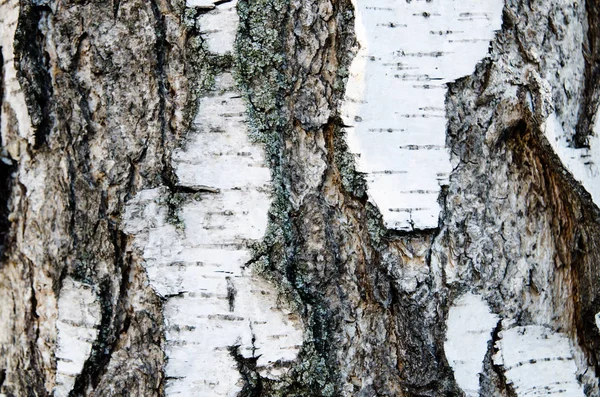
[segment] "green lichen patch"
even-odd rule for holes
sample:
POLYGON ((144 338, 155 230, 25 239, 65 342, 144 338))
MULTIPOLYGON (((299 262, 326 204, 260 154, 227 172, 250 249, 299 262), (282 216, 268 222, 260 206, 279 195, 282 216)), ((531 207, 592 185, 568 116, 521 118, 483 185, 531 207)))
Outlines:
MULTIPOLYGON (((285 63, 283 40, 284 33, 282 19, 286 16, 288 4, 286 0, 262 0, 254 1, 242 0, 238 2, 239 27, 235 45, 234 72, 238 86, 247 104, 249 132, 251 140, 264 146, 272 176, 273 202, 269 212, 269 222, 264 239, 252 247, 254 268, 266 278, 275 281, 279 285, 286 282, 281 275, 287 263, 286 247, 293 238, 291 225, 289 195, 282 169, 281 158, 283 143, 283 133, 289 126, 289 119, 285 111, 284 99, 288 84, 284 73, 285 63)), ((288 295, 293 292, 284 287, 288 295)))
POLYGON ((264 144, 270 163, 271 169, 275 170, 279 166, 276 157, 280 156, 281 138, 281 132, 289 125, 283 100, 286 89, 289 85, 284 74, 285 64, 285 55, 283 41, 283 28, 286 24, 281 20, 286 16, 287 1, 281 0, 269 0, 247 1, 238 1, 238 12, 240 20, 238 33, 235 45, 235 66, 234 71, 238 85, 248 104, 248 113, 250 137, 256 142, 264 144))

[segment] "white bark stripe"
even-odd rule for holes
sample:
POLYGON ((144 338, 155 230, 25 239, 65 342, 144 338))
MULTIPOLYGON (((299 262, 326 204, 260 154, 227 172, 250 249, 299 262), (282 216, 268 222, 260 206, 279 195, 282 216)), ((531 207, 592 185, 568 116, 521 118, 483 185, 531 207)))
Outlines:
POLYGON ((447 359, 454 371, 454 375, 457 383, 462 389, 467 397, 475 397, 479 396, 480 381, 479 376, 483 369, 483 363, 493 331, 499 321, 499 317, 491 312, 486 302, 480 297, 471 293, 467 293, 456 300, 450 308, 447 321, 447 332, 444 347, 447 359))
POLYGON ((437 201, 441 185, 447 184, 450 168, 449 155, 445 145, 445 107, 446 83, 472 73, 477 62, 485 56, 495 31, 501 28, 502 0, 481 1, 477 0, 451 1, 405 1, 385 0, 376 4, 365 0, 355 0, 357 37, 361 47, 351 67, 342 114, 347 130, 347 137, 350 150, 357 155, 358 170, 367 173, 369 196, 379 208, 388 227, 403 230, 437 227, 440 208, 437 201))
POLYGON ((67 277, 63 282, 58 301, 58 320, 56 325, 58 333, 58 347, 56 352, 57 364, 56 386, 53 395, 57 397, 66 397, 73 388, 76 376, 80 374, 86 361, 90 354, 92 346, 98 334, 98 327, 101 318, 100 305, 91 287, 67 277))
MULTIPOLYGON (((0 0, 0 47, 2 48, 3 66, 1 64, 4 81, 3 93, 5 105, 10 106, 17 118, 20 137, 33 139, 31 132, 31 124, 24 96, 19 83, 14 63, 14 38, 19 16, 19 0, 0 0)), ((11 129, 7 124, 10 120, 6 116, 4 107, 0 107, 0 112, 2 112, 0 119, 1 122, 0 129, 3 135, 1 140, 8 150, 11 156, 15 159, 19 159, 18 142, 13 138, 12 142, 5 134, 11 129)))
POLYGON ((495 344, 499 351, 494 357, 495 364, 503 366, 507 380, 513 387, 519 397, 526 396, 536 396, 559 395, 572 397, 585 395, 576 377, 577 370, 570 341, 568 337, 542 326, 532 325, 511 328, 500 333, 501 339, 495 344))
MULTIPOLYGON (((126 231, 136 236, 136 243, 143 248, 150 283, 157 293, 167 298, 164 308, 167 358, 165 392, 167 396, 232 396, 237 394, 243 385, 235 362, 229 350, 230 346, 239 346, 239 353, 246 357, 257 357, 257 366, 262 376, 275 377, 281 375, 296 357, 303 340, 299 319, 279 302, 276 289, 243 267, 252 258, 247 247, 249 242, 261 239, 265 233, 271 201, 270 171, 266 166, 262 147, 249 141, 245 117, 245 105, 235 87, 232 74, 226 73, 216 76, 214 94, 201 99, 197 117, 186 149, 176 151, 172 156, 180 185, 206 189, 199 200, 183 205, 180 212, 185 228, 184 236, 171 225, 165 224, 166 209, 160 202, 166 193, 162 188, 141 192, 128 205, 126 217, 126 231)), ((210 49, 222 53, 231 50, 238 21, 234 2, 221 5, 201 17, 202 27, 207 27, 205 37, 210 49)))
POLYGON ((270 204, 270 173, 265 164, 263 149, 249 141, 245 121, 245 105, 235 89, 232 76, 226 73, 216 78, 215 96, 202 98, 195 124, 196 135, 189 144, 187 150, 174 153, 174 160, 180 183, 186 186, 203 186, 220 193, 206 193, 200 201, 184 206, 181 213, 186 228, 181 260, 196 260, 175 266, 171 265, 158 270, 157 279, 175 281, 165 286, 171 294, 181 294, 170 299, 164 308, 167 325, 167 355, 169 359, 166 369, 168 380, 167 395, 232 395, 240 390, 239 373, 228 350, 228 346, 239 345, 241 354, 247 357, 259 357, 257 363, 263 375, 276 376, 281 372, 274 362, 294 360, 302 340, 302 333, 297 324, 298 320, 288 311, 283 313, 278 306, 276 292, 267 284, 241 269, 250 258, 246 245, 248 241, 262 239, 267 225, 267 215, 270 204))

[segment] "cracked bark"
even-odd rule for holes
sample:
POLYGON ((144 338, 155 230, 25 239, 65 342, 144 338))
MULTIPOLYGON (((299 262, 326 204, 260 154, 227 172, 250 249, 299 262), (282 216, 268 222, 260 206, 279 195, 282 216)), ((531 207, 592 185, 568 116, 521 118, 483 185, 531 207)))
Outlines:
MULTIPOLYGON (((479 297, 501 321, 489 330, 486 354, 480 358, 479 394, 486 396, 521 396, 524 388, 510 367, 509 330, 542 330, 572 343, 569 357, 531 356, 521 368, 555 360, 557 369, 568 361, 575 369, 571 385, 589 396, 598 396, 600 336, 596 314, 600 312, 600 212, 593 193, 557 150, 547 131, 553 114, 573 148, 590 148, 597 133, 599 35, 597 2, 505 0, 501 28, 491 42, 488 57, 477 64, 472 74, 449 83, 446 98, 446 142, 453 170, 439 195, 440 215, 437 229, 390 230, 370 197, 368 178, 356 169, 341 111, 350 67, 358 48, 355 26, 357 11, 349 0, 240 0, 237 5, 239 22, 234 50, 214 51, 210 19, 224 15, 228 1, 135 0, 128 2, 3 0, 0 4, 0 89, 1 105, 0 207, 0 396, 169 395, 170 376, 168 350, 173 335, 194 331, 195 326, 170 322, 169 302, 190 297, 189 291, 173 290, 161 296, 152 281, 148 257, 135 241, 161 227, 176 230, 165 246, 181 244, 191 227, 188 209, 227 197, 228 189, 182 181, 172 153, 190 151, 201 128, 193 121, 204 100, 228 93, 225 102, 243 99, 247 107, 244 123, 253 142, 261 147, 271 174, 271 205, 265 237, 259 242, 243 236, 235 244, 235 253, 247 248, 252 254, 243 266, 266 279, 299 320, 303 337, 296 356, 265 365, 260 361, 270 342, 250 323, 250 340, 228 341, 226 353, 239 374, 235 390, 242 396, 312 395, 407 396, 469 395, 445 351, 449 310, 467 292, 479 297), (89 348, 82 366, 73 372, 73 387, 62 394, 55 382, 70 357, 57 357, 62 335, 58 325, 64 285, 84 285, 100 308, 97 317, 73 325, 79 332, 95 330, 89 348), (138 210, 149 221, 138 229, 126 223, 126 212, 138 210), (237 80, 234 89, 221 82, 231 72, 237 80), (159 197, 142 204, 141 194, 151 191, 159 197), (164 220, 145 211, 155 204, 164 220)), ((215 316, 232 329, 247 303, 250 279, 222 269, 224 312, 215 316)), ((417 14, 426 21, 443 18, 434 0, 418 7, 435 7, 417 14)), ((202 267, 199 261, 174 259, 167 267, 188 270, 202 267)), ((402 147, 408 150, 427 150, 440 145, 417 143, 402 147)), ((234 156, 252 158, 252 149, 240 148, 234 156)), ((214 120, 232 120, 237 116, 218 113, 214 120)), ((212 354, 185 359, 212 361, 212 354)), ((233 220, 214 231, 238 227, 233 220)), ((582 161, 598 162, 591 150, 582 161)), ((191 221, 209 227, 206 216, 191 221)), ((235 218, 228 207, 217 215, 235 218)), ((430 189, 411 189, 412 193, 432 194, 430 189)), ((403 28, 386 19, 388 28, 403 28)), ((271 305, 258 308, 270 313, 271 305)))

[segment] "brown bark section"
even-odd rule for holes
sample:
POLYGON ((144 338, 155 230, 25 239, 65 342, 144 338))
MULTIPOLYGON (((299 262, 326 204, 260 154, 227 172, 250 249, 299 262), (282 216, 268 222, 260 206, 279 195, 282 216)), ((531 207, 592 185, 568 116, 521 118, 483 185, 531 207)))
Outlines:
MULTIPOLYGON (((281 285, 298 306, 307 329, 308 339, 300 354, 298 365, 292 368, 287 385, 273 390, 265 389, 266 379, 244 395, 395 395, 460 395, 443 353, 445 289, 439 289, 429 266, 427 251, 433 237, 432 233, 402 235, 386 230, 376 209, 368 203, 364 188, 365 182, 348 161, 338 111, 344 91, 343 80, 354 51, 352 7, 349 1, 308 1, 291 3, 284 14, 285 27, 281 32, 286 64, 280 70, 286 83, 279 93, 284 111, 277 123, 271 124, 264 134, 276 134, 275 156, 272 165, 279 201, 274 204, 271 228, 278 237, 268 236, 267 241, 273 241, 267 254, 269 263, 267 273, 281 285), (407 292, 403 284, 413 271, 423 276, 416 289, 407 292)), ((245 81, 251 82, 248 96, 252 115, 266 112, 251 107, 261 101, 257 89, 267 84, 260 80, 269 73, 261 69, 256 75, 243 75, 245 81)), ((255 115, 254 122, 259 128, 270 121, 255 115)), ((247 28, 252 38, 253 17, 251 13, 247 28)))

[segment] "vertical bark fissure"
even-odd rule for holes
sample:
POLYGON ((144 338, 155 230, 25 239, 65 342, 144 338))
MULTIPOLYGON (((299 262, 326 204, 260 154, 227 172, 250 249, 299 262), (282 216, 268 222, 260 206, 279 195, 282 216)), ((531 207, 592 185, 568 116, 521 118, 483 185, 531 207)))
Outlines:
POLYGON ((91 387, 92 389, 96 387, 103 373, 110 358, 114 341, 114 336, 111 338, 114 331, 114 325, 112 324, 113 306, 113 297, 111 291, 112 284, 110 280, 102 280, 99 284, 98 296, 100 301, 101 313, 101 321, 98 327, 99 330, 98 335, 92 346, 91 352, 84 365, 83 369, 76 379, 75 384, 69 395, 70 397, 83 396, 87 394, 87 390, 91 387))
MULTIPOLYGON (((10 201, 14 179, 13 174, 16 170, 16 165, 5 150, 5 143, 0 134, 0 267, 3 262, 4 256, 10 243, 10 235, 11 223, 9 216, 11 212, 10 206, 10 201)), ((4 59, 2 53, 2 47, 0 47, 0 108, 4 101, 4 92, 5 88, 4 73, 4 59)), ((2 121, 2 112, 0 109, 0 124, 2 121)))
MULTIPOLYGON (((4 61, 3 48, 4 47, 0 46, 0 106, 2 106, 4 102, 4 92, 5 88, 4 73, 4 61)), ((2 120, 2 110, 0 107, 0 123, 2 120)))
POLYGON ((53 96, 52 79, 49 72, 48 56, 44 48, 44 35, 40 30, 39 24, 42 18, 51 13, 51 9, 43 2, 39 3, 28 0, 21 0, 19 22, 14 39, 15 61, 17 74, 26 99, 29 113, 35 132, 35 139, 34 148, 39 149, 47 142, 54 123, 53 112, 53 96))
MULTIPOLYGON (((153 15, 155 19, 155 35, 156 39, 155 46, 156 61, 155 70, 158 86, 158 96, 159 100, 158 119, 160 124, 161 146, 165 148, 171 141, 170 131, 167 112, 168 110, 167 101, 169 97, 169 84, 166 73, 166 56, 168 49, 168 45, 166 35, 166 28, 164 18, 156 0, 150 0, 150 4, 153 15)), ((164 150, 162 156, 163 167, 161 175, 163 184, 172 189, 177 183, 177 178, 172 168, 168 150, 164 150)))
POLYGON ((500 320, 492 332, 492 336, 488 343, 488 350, 484 360, 484 370, 480 377, 481 393, 484 395, 496 395, 498 394, 503 397, 518 397, 517 394, 511 384, 507 381, 505 373, 500 366, 494 364, 493 357, 498 351, 496 344, 500 339, 500 333, 502 329, 502 325, 500 320))
POLYGON ((39 316, 37 312, 38 303, 37 301, 33 275, 34 271, 32 263, 28 261, 29 268, 27 272, 30 283, 30 305, 28 313, 28 325, 27 334, 29 341, 29 349, 30 353, 29 360, 29 368, 31 372, 28 374, 27 385, 27 390, 30 395, 35 396, 47 396, 48 394, 44 384, 44 373, 39 361, 39 353, 37 347, 38 340, 40 335, 39 330, 39 316))
POLYGON ((579 115, 574 137, 574 144, 575 148, 584 148, 589 147, 588 137, 594 133, 593 128, 598 107, 600 104, 600 2, 597 0, 585 0, 585 6, 587 17, 587 41, 582 42, 582 50, 584 54, 585 68, 583 79, 583 94, 579 111, 579 115))

